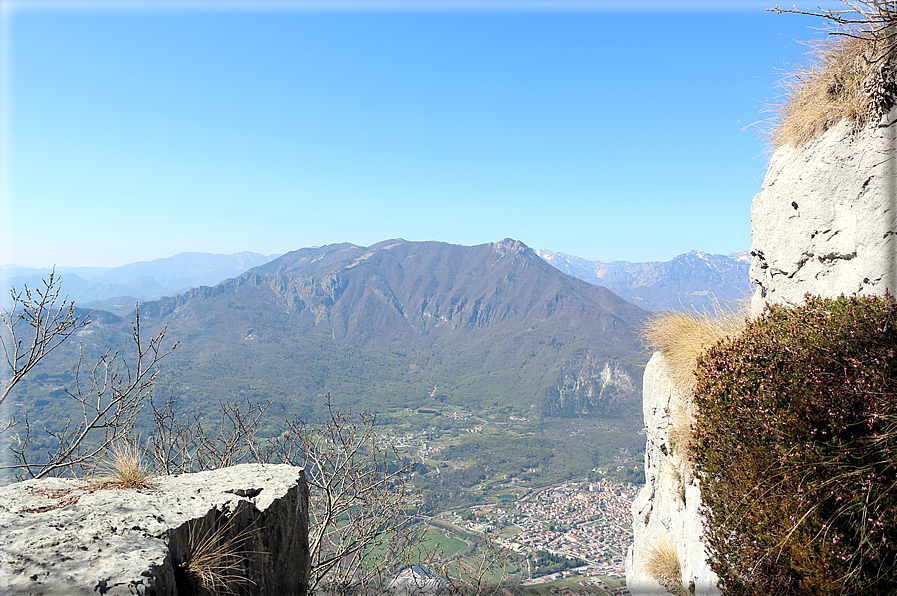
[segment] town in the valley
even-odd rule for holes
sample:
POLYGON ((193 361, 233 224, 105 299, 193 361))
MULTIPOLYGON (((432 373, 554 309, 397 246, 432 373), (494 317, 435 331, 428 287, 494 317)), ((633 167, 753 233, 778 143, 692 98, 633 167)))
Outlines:
MULTIPOLYGON (((624 560, 632 541, 631 520, 631 505, 639 489, 638 485, 599 480, 568 483, 535 491, 513 503, 487 506, 467 512, 448 512, 434 518, 434 523, 446 530, 453 526, 472 532, 488 534, 502 547, 524 556, 547 552, 571 561, 566 568, 543 574, 539 567, 529 563, 521 586, 551 585, 560 580, 576 580, 565 584, 590 588, 589 593, 621 595, 626 594, 624 560), (618 578, 617 585, 608 585, 608 578, 618 578)), ((565 588, 551 589, 552 593, 578 593, 576 589, 565 588)))
MULTIPOLYGON (((592 468, 586 477, 556 481, 546 486, 535 486, 511 474, 495 471, 475 487, 484 497, 478 503, 465 505, 438 510, 428 518, 432 540, 441 543, 443 553, 450 557, 458 556, 470 564, 468 549, 488 536, 495 547, 507 554, 502 578, 494 578, 504 583, 511 582, 528 595, 567 594, 626 594, 624 560, 632 541, 632 505, 640 486, 630 482, 621 482, 621 476, 643 465, 636 454, 621 450, 606 466, 592 468)), ((405 409, 381 437, 382 443, 421 463, 424 471, 412 473, 409 478, 421 488, 447 470, 468 468, 475 456, 466 453, 460 457, 450 450, 472 436, 524 437, 523 429, 533 421, 522 415, 497 411, 475 413, 445 406, 440 411, 405 409)))

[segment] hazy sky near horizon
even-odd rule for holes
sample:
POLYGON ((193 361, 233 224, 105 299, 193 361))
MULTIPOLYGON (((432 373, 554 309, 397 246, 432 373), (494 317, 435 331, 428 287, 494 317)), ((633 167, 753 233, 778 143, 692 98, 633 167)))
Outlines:
POLYGON ((0 263, 33 266, 114 266, 190 251, 228 253, 247 250, 267 254, 344 241, 367 245, 392 237, 472 245, 513 237, 529 245, 603 261, 667 260, 691 249, 726 254, 750 248, 750 202, 762 184, 769 152, 756 124, 770 116, 765 106, 777 100, 777 81, 808 52, 803 41, 823 37, 817 18, 767 13, 774 1, 385 2, 13 2, 2 0, 2 147, 0 263))

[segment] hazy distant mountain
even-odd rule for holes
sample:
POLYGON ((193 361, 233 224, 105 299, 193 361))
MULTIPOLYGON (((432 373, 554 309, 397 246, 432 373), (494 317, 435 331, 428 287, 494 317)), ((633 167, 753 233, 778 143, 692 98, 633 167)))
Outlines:
POLYGON ((667 262, 632 263, 624 261, 605 263, 547 250, 536 250, 541 257, 562 271, 588 282, 608 288, 622 297, 649 310, 683 309, 709 307, 716 300, 724 304, 738 301, 751 293, 748 272, 750 261, 749 251, 734 253, 727 256, 694 251, 680 255, 667 262))
MULTIPOLYGON (((90 267, 57 267, 56 271, 64 280, 64 290, 79 306, 98 308, 122 314, 132 311, 136 302, 156 299, 200 286, 212 286, 226 279, 235 277, 254 267, 268 262, 280 255, 263 255, 251 252, 241 252, 228 255, 191 252, 184 252, 170 257, 132 263, 114 268, 90 267)), ((35 288, 51 269, 40 269, 8 265, 1 267, 13 286, 20 287, 23 283, 35 288)))
POLYGON ((386 241, 369 247, 341 244, 296 250, 230 280, 141 305, 142 321, 148 328, 168 325, 169 337, 181 343, 167 366, 172 390, 199 404, 237 393, 294 404, 302 410, 318 408, 324 393, 331 392, 338 401, 374 410, 448 402, 475 407, 500 404, 520 412, 562 416, 633 416, 639 411, 642 370, 647 357, 638 339, 639 328, 647 313, 609 291, 561 273, 520 242, 509 240, 470 247, 434 242, 386 241))

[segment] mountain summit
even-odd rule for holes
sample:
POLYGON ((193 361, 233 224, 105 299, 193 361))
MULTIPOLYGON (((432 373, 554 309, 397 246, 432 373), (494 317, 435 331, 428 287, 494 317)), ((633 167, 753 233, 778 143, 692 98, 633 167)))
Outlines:
POLYGON ((201 403, 236 392, 292 403, 301 411, 314 409, 328 391, 339 401, 375 410, 440 402, 472 407, 501 405, 522 412, 558 416, 617 416, 637 410, 645 356, 637 332, 647 313, 610 292, 562 273, 521 242, 510 239, 469 247, 437 242, 411 242, 396 238, 367 247, 346 243, 296 250, 213 287, 202 287, 140 306, 143 321, 152 326, 169 325, 169 335, 182 343, 173 356, 177 372, 170 375, 171 389, 201 403))

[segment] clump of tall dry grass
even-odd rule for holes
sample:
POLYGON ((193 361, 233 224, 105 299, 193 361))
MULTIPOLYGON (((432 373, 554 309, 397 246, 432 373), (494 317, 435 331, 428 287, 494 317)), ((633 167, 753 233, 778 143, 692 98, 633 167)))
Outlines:
POLYGON ((99 481, 105 487, 140 489, 150 488, 152 478, 142 456, 140 449, 137 445, 126 442, 121 442, 112 447, 109 454, 110 458, 101 467, 102 475, 99 481))
POLYGON ((809 62, 797 67, 781 81, 783 100, 775 109, 775 123, 768 135, 774 148, 785 146, 799 147, 816 138, 845 118, 860 128, 874 118, 888 112, 897 99, 897 5, 894 0, 842 1, 848 8, 842 11, 822 10, 818 12, 772 9, 777 12, 804 14, 822 18, 830 27, 829 38, 810 43, 809 62))
POLYGON ((198 595, 236 595, 248 586, 256 584, 242 573, 247 556, 244 547, 249 538, 248 528, 233 536, 228 538, 231 528, 230 522, 216 521, 217 529, 203 531, 201 522, 190 522, 188 527, 187 552, 183 561, 175 563, 176 574, 185 578, 189 590, 198 595))
POLYGON ((747 315, 747 306, 739 307, 734 310, 719 306, 712 309, 685 311, 664 311, 653 317, 646 325, 643 331, 643 339, 647 345, 661 353, 677 392, 686 395, 690 395, 696 383, 694 372, 698 357, 706 350, 722 339, 738 335, 744 328, 747 315))
POLYGON ((667 311, 660 313, 649 321, 643 331, 643 338, 648 346, 660 352, 663 358, 674 388, 675 396, 670 402, 668 440, 673 453, 687 454, 692 438, 694 417, 692 395, 697 380, 694 373, 698 359, 705 351, 726 337, 736 337, 744 328, 748 313, 747 302, 735 306, 735 310, 718 305, 711 309, 687 311, 683 312, 667 311))
POLYGON ((681 581, 681 564, 675 547, 668 536, 664 533, 656 537, 648 550, 646 564, 646 572, 670 593, 679 596, 690 596, 690 592, 686 590, 681 581))
POLYGON ((778 110, 778 124, 773 133, 772 143, 775 147, 790 146, 799 147, 816 138, 834 125, 847 118, 858 126, 864 125, 871 115, 867 109, 868 98, 863 85, 866 74, 866 66, 864 58, 870 44, 866 39, 848 38, 813 43, 813 61, 799 68, 781 82, 786 99, 778 110))

